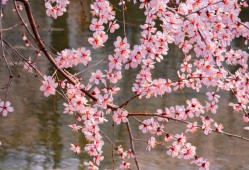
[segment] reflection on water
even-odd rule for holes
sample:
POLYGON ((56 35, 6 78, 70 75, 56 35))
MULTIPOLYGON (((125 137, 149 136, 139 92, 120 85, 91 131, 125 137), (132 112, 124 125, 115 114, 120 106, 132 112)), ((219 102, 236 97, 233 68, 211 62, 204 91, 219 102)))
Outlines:
MULTIPOLYGON (((55 97, 45 98, 39 90, 40 80, 31 74, 24 73, 21 65, 15 69, 21 73, 21 78, 14 77, 8 98, 12 101, 15 111, 5 118, 0 118, 0 140, 3 144, 0 148, 0 169, 32 169, 36 170, 43 169, 84 169, 83 164, 84 160, 89 159, 85 154, 75 155, 69 151, 70 143, 74 143, 78 139, 83 146, 85 142, 83 137, 72 133, 67 124, 74 122, 73 118, 60 114, 63 109, 62 100, 55 97)), ((33 6, 36 11, 36 16, 40 31, 44 40, 48 42, 59 51, 65 48, 77 48, 82 46, 91 49, 85 38, 92 33, 88 31, 89 17, 89 2, 84 0, 82 9, 78 10, 80 3, 75 1, 70 4, 69 13, 55 21, 47 18, 40 8, 44 5, 42 1, 37 1, 33 6)), ((206 136, 200 132, 192 135, 190 141, 198 148, 197 153, 209 159, 211 163, 211 169, 249 169, 248 161, 249 163, 248 143, 235 139, 224 136, 213 134, 206 136)), ((166 155, 165 148, 158 147, 149 153, 145 150, 146 146, 140 143, 135 143, 139 161, 142 169, 148 169, 152 170, 163 169, 196 169, 186 161, 174 159, 166 155)), ((149 100, 142 100, 136 99, 126 107, 128 110, 149 112, 156 111, 154 109, 177 104, 184 104, 185 100, 194 97, 202 100, 205 95, 204 88, 200 94, 196 94, 192 90, 184 89, 176 93, 168 94, 161 99, 154 98, 149 100)), ((224 125, 227 131, 249 137, 248 132, 243 130, 244 124, 241 119, 241 116, 234 112, 227 104, 234 99, 232 94, 225 92, 219 92, 223 97, 220 102, 219 114, 213 116, 216 120, 224 125)), ((162 62, 157 64, 152 76, 161 77, 174 78, 177 74, 173 71, 179 68, 182 57, 177 48, 171 46, 169 54, 162 62)), ((142 17, 142 11, 134 10, 132 6, 128 6, 127 17, 127 36, 130 43, 134 44, 138 42, 140 30, 137 25, 143 22, 142 17)), ((116 103, 122 103, 127 96, 131 96, 131 86, 135 77, 137 70, 135 69, 128 72, 124 72, 124 76, 118 85, 122 89, 119 93, 116 99, 116 103)), ((116 144, 122 144, 125 148, 129 148, 128 135, 125 126, 116 126, 114 132, 116 140, 116 144)), ((114 36, 110 36, 110 39, 106 45, 105 49, 93 50, 93 64, 102 59, 107 57, 109 51, 113 49, 111 42, 114 40, 114 36)), ((21 31, 17 31, 6 32, 6 38, 17 48, 24 46, 20 41, 21 31)), ((110 145, 106 144, 105 150, 105 159, 101 165, 101 169, 112 167, 111 151, 112 149, 110 145)), ((51 66, 42 56, 37 62, 43 73, 50 74, 52 70, 51 66)), ((4 64, 1 61, 0 66, 0 86, 3 87, 7 82, 7 72, 4 64)), ((167 130, 173 133, 179 133, 183 129, 185 125, 170 123, 166 126, 167 130)), ((133 133, 136 138, 145 138, 139 131, 135 122, 132 121, 133 133)), ((8 20, 4 23, 6 27, 11 26, 12 22, 17 19, 11 13, 8 20)), ((84 74, 84 80, 87 80, 89 73, 97 68, 93 68, 84 74)), ((242 43, 238 40, 233 44, 239 48, 242 43)), ((23 55, 30 56, 30 50, 24 50, 23 55)), ((98 67, 104 68, 108 62, 104 61, 98 67)), ((103 130, 112 129, 110 125, 104 125, 103 130)), ((122 28, 116 34, 123 36, 122 28)), ((109 130, 107 134, 112 135, 112 131, 109 130)), ((0 95, 3 96, 4 92, 2 89, 0 95)), ((4 9, 7 12, 12 9, 4 9)), ((116 13, 120 18, 120 12, 116 13)), ((76 68, 83 69, 86 67, 76 68)))

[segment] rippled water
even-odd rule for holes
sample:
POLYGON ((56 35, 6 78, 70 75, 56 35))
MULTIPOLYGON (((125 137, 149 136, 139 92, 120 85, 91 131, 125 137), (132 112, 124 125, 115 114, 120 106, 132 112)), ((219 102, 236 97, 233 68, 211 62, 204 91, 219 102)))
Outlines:
MULTIPOLYGON (((79 138, 83 146, 85 142, 83 137, 72 133, 67 125, 75 121, 67 115, 62 114, 62 104, 63 100, 57 97, 51 97, 47 98, 38 90, 41 84, 40 80, 33 75, 25 73, 21 65, 17 67, 11 66, 16 72, 20 72, 21 78, 18 78, 16 73, 9 91, 8 99, 12 101, 15 111, 5 118, 0 117, 0 140, 3 144, 0 148, 0 169, 32 169, 36 170, 43 169, 84 169, 83 162, 90 159, 85 154, 75 155, 69 150, 70 144, 75 142, 79 138)), ((77 48, 83 46, 90 48, 85 38, 92 34, 88 31, 89 17, 89 1, 84 1, 83 6, 78 2, 73 1, 69 8, 69 13, 56 20, 49 19, 45 15, 42 1, 32 1, 32 6, 35 13, 41 34, 44 40, 49 43, 59 51, 65 48, 77 48)), ((191 135, 190 142, 197 147, 197 154, 206 157, 211 163, 211 169, 219 170, 228 169, 237 170, 249 169, 249 143, 241 140, 215 134, 207 136, 200 132, 191 135)), ((148 170, 167 169, 171 170, 178 169, 198 169, 194 166, 190 166, 188 161, 174 159, 166 155, 166 148, 158 147, 149 153, 145 150, 146 146, 140 143, 135 143, 136 147, 138 160, 142 169, 148 170)), ((155 109, 177 104, 185 104, 184 101, 193 97, 203 101, 205 96, 205 89, 202 89, 202 93, 196 94, 192 90, 184 89, 183 90, 166 95, 162 98, 153 98, 149 100, 141 100, 137 99, 130 103, 126 108, 133 111, 153 112, 155 109)), ((242 122, 240 113, 234 113, 232 109, 226 105, 235 98, 231 93, 224 92, 220 92, 221 98, 218 114, 213 116, 216 120, 224 125, 226 131, 249 137, 249 132, 242 129, 246 124, 242 122)), ((175 70, 179 68, 182 56, 177 48, 171 46, 169 54, 162 62, 157 64, 157 68, 153 71, 153 77, 166 77, 172 79, 176 76, 175 70)), ((130 43, 134 44, 138 42, 140 30, 138 24, 143 22, 142 11, 136 9, 132 7, 128 6, 127 11, 127 36, 130 43)), ((118 86, 122 89, 115 99, 116 103, 122 103, 127 97, 132 95, 131 90, 131 86, 135 77, 137 70, 133 70, 128 72, 124 72, 124 77, 118 86)), ((31 55, 31 50, 24 50, 23 43, 20 39, 22 30, 5 32, 5 38, 27 57, 31 55)), ((125 126, 117 126, 114 132, 117 144, 122 144, 124 147, 129 148, 128 134, 125 126)), ((111 42, 115 39, 112 35, 105 48, 93 51, 93 64, 108 56, 109 51, 113 49, 111 42)), ((105 153, 105 159, 102 164, 100 169, 112 169, 111 146, 107 144, 104 149, 105 153)), ((43 73, 48 74, 52 74, 52 66, 47 62, 45 58, 40 57, 37 64, 43 73)), ((11 26, 16 19, 10 7, 3 10, 9 19, 4 22, 4 28, 11 26)), ((0 87, 3 87, 7 82, 7 72, 4 64, 1 60, 0 65, 0 87)), ((166 126, 167 130, 173 133, 180 133, 185 126, 180 124, 170 123, 166 126)), ((133 131, 135 138, 145 138, 138 130, 136 123, 132 121, 133 131)), ((107 125, 102 128, 112 137, 111 125, 107 125)), ((92 68, 83 74, 83 81, 89 77, 89 73, 97 68, 92 68)), ((240 40, 234 41, 234 47, 239 48, 244 48, 240 40)), ((104 61, 97 67, 104 68, 108 62, 104 61)), ((241 17, 249 19, 248 10, 241 17)), ((0 90, 0 96, 4 96, 4 90, 0 90)), ((116 33, 122 36, 122 29, 116 33)), ((18 64, 18 59, 14 57, 13 58, 18 64)), ((120 12, 116 13, 120 18, 120 12)), ((85 69, 85 66, 77 69, 85 69)))

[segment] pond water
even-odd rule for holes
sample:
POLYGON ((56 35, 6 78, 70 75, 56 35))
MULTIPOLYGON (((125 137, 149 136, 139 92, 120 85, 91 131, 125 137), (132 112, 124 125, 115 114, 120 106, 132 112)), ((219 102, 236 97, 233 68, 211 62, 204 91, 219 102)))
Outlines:
MULTIPOLYGON (((32 74, 28 74, 22 70, 22 64, 16 67, 10 66, 14 70, 15 76, 10 87, 8 98, 16 110, 7 117, 0 117, 0 140, 2 144, 0 147, 0 170, 8 170, 31 169, 35 170, 46 169, 56 169, 60 170, 67 169, 84 169, 83 162, 90 159, 84 152, 76 156, 69 150, 70 144, 78 140, 84 145, 85 141, 83 137, 72 133, 68 125, 74 122, 73 117, 62 114, 63 106, 62 107, 63 100, 57 97, 44 97, 42 92, 38 90, 41 84, 40 80, 32 74), (20 78, 17 77, 17 73, 20 73, 20 78)), ((90 19, 89 12, 89 1, 84 1, 83 5, 77 1, 72 1, 69 7, 69 12, 56 20, 49 19, 45 14, 43 1, 32 1, 32 6, 35 11, 36 20, 39 26, 39 30, 44 40, 49 44, 59 51, 68 48, 77 48, 82 46, 91 49, 85 38, 92 34, 88 29, 90 19)), ((211 164, 210 169, 219 170, 228 169, 237 170, 244 170, 249 169, 249 143, 244 141, 216 134, 212 134, 207 136, 200 131, 191 135, 189 140, 193 145, 197 146, 197 154, 207 158, 211 164)), ((146 145, 142 143, 136 143, 137 158, 142 169, 149 170, 159 170, 198 169, 197 167, 190 165, 188 161, 178 160, 167 156, 165 148, 159 147, 149 152, 145 150, 146 145)), ((206 90, 202 89, 201 93, 197 94, 190 90, 184 89, 180 91, 168 94, 162 98, 153 98, 149 100, 142 100, 136 99, 130 103, 126 108, 135 112, 154 112, 155 109, 178 104, 186 104, 183 102, 194 97, 202 101, 205 101, 205 94, 206 90)), ((249 132, 242 128, 249 125, 242 122, 242 114, 233 112, 232 108, 228 107, 228 103, 234 100, 233 94, 226 92, 218 92, 222 97, 219 106, 218 114, 212 115, 214 119, 223 124, 226 131, 244 136, 249 138, 249 132)), ((153 72, 153 77, 167 77, 173 80, 176 75, 174 70, 178 69, 182 60, 182 55, 176 47, 171 46, 168 56, 160 63, 156 64, 157 68, 153 72)), ((142 11, 138 10, 132 6, 128 6, 126 14, 127 22, 127 37, 130 43, 134 44, 138 42, 140 35, 140 29, 138 25, 143 22, 142 11)), ((121 103, 128 97, 132 95, 131 90, 131 86, 138 70, 133 70, 128 72, 124 72, 124 77, 118 85, 122 90, 115 99, 116 103, 121 103)), ((4 33, 5 38, 26 57, 32 56, 31 49, 24 49, 24 42, 19 41, 23 30, 15 30, 4 33)), ((125 126, 116 126, 114 132, 116 144, 122 144, 125 148, 129 148, 128 134, 125 126)), ((111 36, 105 48, 94 50, 93 55, 93 64, 108 56, 109 51, 113 49, 112 43, 115 36, 111 36)), ((105 152, 105 159, 102 163, 100 169, 112 169, 111 146, 106 143, 105 152)), ((43 56, 37 60, 37 65, 44 74, 51 74, 53 69, 43 56)), ((4 13, 8 19, 4 21, 4 28, 14 25, 16 18, 10 7, 5 7, 4 13)), ((0 88, 4 87, 8 80, 7 69, 1 60, 0 67, 0 88)), ((185 125, 170 122, 165 128, 172 133, 180 133, 185 125)), ((132 121, 133 133, 136 138, 148 139, 139 132, 136 122, 132 121)), ((88 79, 91 71, 96 70, 96 66, 83 73, 83 81, 88 79)), ((239 39, 232 44, 236 48, 245 48, 239 39)), ((110 137, 112 134, 111 125, 102 127, 110 137)), ((241 17, 248 20, 248 11, 244 11, 241 17)), ((105 59, 97 68, 104 68, 107 63, 105 59)), ((4 96, 5 90, 1 89, 0 96, 4 96)), ((122 29, 116 33, 123 36, 122 29)), ((18 59, 13 56, 13 60, 18 64, 18 59)), ((75 71, 85 69, 85 67, 80 67, 75 71)), ((119 18, 121 13, 117 13, 119 18)), ((118 168, 118 162, 115 167, 118 168)), ((129 161, 133 164, 133 160, 129 161)))

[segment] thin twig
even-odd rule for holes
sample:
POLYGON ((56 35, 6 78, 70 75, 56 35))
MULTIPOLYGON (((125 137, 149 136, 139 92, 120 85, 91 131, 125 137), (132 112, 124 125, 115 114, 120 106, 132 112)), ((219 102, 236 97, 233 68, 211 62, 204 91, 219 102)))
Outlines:
POLYGON ((33 39, 36 43, 37 43, 36 39, 30 30, 27 26, 22 17, 17 7, 17 5, 16 0, 13 0, 14 5, 16 13, 17 13, 17 15, 19 18, 22 24, 29 34, 33 39))
POLYGON ((132 97, 120 105, 119 108, 121 108, 126 105, 131 101, 141 95, 139 94, 134 94, 132 97))
POLYGON ((31 64, 30 64, 28 60, 24 57, 13 47, 6 41, 3 39, 3 41, 11 50, 25 62, 31 67, 33 68, 31 69, 33 69, 42 77, 43 77, 41 72, 35 67, 31 64))
POLYGON ((89 67, 88 67, 85 69, 81 71, 74 75, 76 76, 83 73, 88 70, 96 66, 105 60, 107 58, 104 58, 98 61, 98 62, 94 64, 89 67))
MULTIPOLYGON (((165 116, 164 115, 160 115, 151 113, 129 113, 128 116, 145 116, 160 117, 164 118, 178 122, 186 124, 189 124, 192 123, 187 121, 174 118, 165 116)), ((246 141, 249 141, 249 139, 243 136, 230 133, 222 131, 218 131, 214 129, 211 130, 214 132, 219 133, 223 135, 227 135, 226 136, 238 138, 246 141)), ((201 126, 199 125, 196 126, 196 127, 203 130, 201 126)))
POLYGON ((110 139, 104 132, 100 130, 100 133, 106 137, 110 144, 112 144, 112 145, 116 150, 117 148, 115 145, 110 139))
POLYGON ((133 155, 135 155, 134 159, 137 169, 140 170, 140 168, 137 160, 137 156, 135 152, 135 146, 134 148, 133 138, 130 125, 129 123, 129 119, 128 122, 126 124, 129 136, 131 148, 133 155))
POLYGON ((18 24, 14 24, 16 25, 3 29, 1 30, 3 31, 7 31, 12 29, 20 25, 18 24))
POLYGON ((197 13, 202 10, 212 5, 215 5, 221 2, 224 2, 224 0, 223 0, 216 2, 212 4, 207 4, 209 5, 204 6, 201 8, 197 10, 187 14, 186 16, 196 13, 197 13))
MULTIPOLYGON (((115 140, 115 130, 114 125, 115 127, 114 121, 112 121, 112 135, 114 142, 115 140)), ((112 156, 113 166, 113 170, 115 169, 115 165, 114 152, 114 147, 112 144, 112 156)))
POLYGON ((126 34, 126 27, 125 14, 125 5, 123 0, 121 0, 122 2, 122 14, 123 22, 123 26, 124 36, 127 37, 126 34))

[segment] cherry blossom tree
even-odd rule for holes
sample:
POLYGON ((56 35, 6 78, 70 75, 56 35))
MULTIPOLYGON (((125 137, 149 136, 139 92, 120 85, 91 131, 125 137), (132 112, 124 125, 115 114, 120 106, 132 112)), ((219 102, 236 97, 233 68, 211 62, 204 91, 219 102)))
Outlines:
MULTIPOLYGON (((223 131, 226 127, 212 118, 214 114, 219 114, 218 103, 223 96, 219 95, 220 91, 231 91, 237 101, 227 104, 235 110, 244 122, 249 122, 249 94, 248 49, 234 49, 232 43, 237 38, 242 38, 244 43, 248 48, 249 32, 249 22, 242 22, 239 15, 243 8, 249 8, 246 0, 132 0, 123 0, 113 3, 107 0, 92 0, 90 8, 92 17, 88 28, 92 31, 91 37, 86 37, 93 50, 82 47, 75 49, 65 49, 55 54, 48 50, 48 45, 39 34, 34 16, 35 9, 31 9, 29 0, 0 0, 0 13, 8 5, 13 7, 13 11, 7 11, 15 14, 21 23, 16 25, 25 31, 20 37, 20 41, 24 41, 25 45, 34 47, 32 53, 33 57, 29 58, 25 56, 14 47, 12 42, 7 42, 1 30, 1 61, 6 63, 6 68, 9 72, 9 79, 5 96, 1 96, 0 105, 0 111, 3 116, 15 116, 11 114, 14 110, 8 98, 8 89, 14 76, 10 67, 7 53, 10 51, 22 61, 23 69, 32 74, 37 74, 41 79, 40 91, 47 97, 57 94, 62 96, 64 101, 64 113, 75 118, 75 122, 67 126, 75 133, 83 134, 87 141, 81 149, 78 140, 67 147, 76 154, 88 154, 92 159, 83 164, 93 170, 98 169, 103 159, 103 148, 108 142, 113 148, 112 155, 114 164, 114 157, 120 159, 118 163, 120 169, 131 169, 132 158, 134 160, 136 168, 140 169, 139 159, 137 158, 135 142, 147 143, 146 151, 152 152, 155 147, 160 145, 166 149, 165 156, 170 156, 179 159, 184 159, 197 166, 201 169, 209 169, 210 162, 201 155, 196 154, 197 148, 188 141, 186 134, 202 131, 204 136, 212 133, 235 138, 249 142, 249 138, 223 131), (161 98, 169 93, 180 91, 185 88, 200 92, 204 89, 208 90, 205 101, 200 101, 196 98, 191 98, 183 105, 177 103, 170 107, 158 108, 152 113, 147 113, 142 110, 138 112, 125 109, 127 105, 135 99, 145 99, 161 98), (174 80, 166 77, 156 78, 152 75, 152 71, 156 68, 158 63, 167 58, 170 43, 178 46, 183 55, 179 70, 175 70, 178 76, 174 80), (128 5, 134 5, 144 13, 143 25, 139 25, 141 36, 140 42, 132 46, 126 37, 126 17, 128 5), (104 47, 109 37, 119 29, 123 29, 123 35, 116 36, 113 45, 114 49, 106 58, 108 64, 105 69, 98 68, 98 63, 94 65, 91 62, 94 55, 93 51, 104 47), (117 146, 113 139, 101 128, 103 124, 113 124, 113 127, 125 124, 129 135, 130 147, 117 146), (123 77, 123 73, 133 69, 138 69, 135 80, 130 90, 134 94, 129 98, 125 99, 122 103, 118 103, 114 100, 119 94, 120 89, 117 85, 123 77), (54 66, 54 73, 50 75, 45 75, 36 64, 36 58, 45 58, 54 66), (70 69, 79 65, 96 68, 91 74, 89 81, 82 81, 84 71, 74 72, 70 69), (187 128, 179 134, 173 134, 164 127, 169 122, 185 124, 187 128), (137 127, 147 140, 134 137, 130 121, 136 121, 139 125, 137 127), (122 12, 122 18, 117 18, 116 14, 117 10, 122 12)), ((47 16, 56 19, 66 13, 70 0, 44 0, 47 16)), ((6 16, 2 14, 0 29, 4 31, 2 23, 6 16)))

